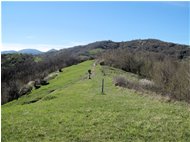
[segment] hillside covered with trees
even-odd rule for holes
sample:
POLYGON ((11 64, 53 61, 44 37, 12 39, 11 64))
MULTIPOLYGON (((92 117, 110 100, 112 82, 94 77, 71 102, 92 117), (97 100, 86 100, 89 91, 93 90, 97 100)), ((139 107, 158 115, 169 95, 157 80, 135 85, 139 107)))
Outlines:
POLYGON ((32 80, 39 86, 43 84, 44 79, 50 73, 72 65, 91 59, 97 59, 102 61, 102 64, 111 66, 122 69, 127 72, 131 72, 136 74, 143 78, 146 78, 153 81, 156 85, 156 89, 153 90, 162 94, 178 100, 184 100, 189 101, 190 97, 189 94, 190 68, 189 66, 190 62, 190 47, 185 45, 176 44, 153 39, 149 39, 145 40, 136 40, 124 42, 103 41, 97 42, 92 43, 84 46, 78 46, 70 48, 64 49, 58 51, 50 52, 38 55, 18 54, 5 54, 1 55, 2 63, 1 62, 2 70, 1 74, 2 76, 2 104, 6 103, 17 98, 28 93, 22 93, 21 88, 32 80))

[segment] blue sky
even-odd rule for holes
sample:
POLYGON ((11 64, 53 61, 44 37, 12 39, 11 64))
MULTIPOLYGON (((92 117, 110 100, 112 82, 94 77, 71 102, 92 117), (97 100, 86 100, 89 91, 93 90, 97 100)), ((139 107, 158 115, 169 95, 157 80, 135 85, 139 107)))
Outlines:
POLYGON ((2 40, 3 46, 2 50, 19 50, 25 48, 35 48, 44 51, 53 48, 58 49, 77 45, 81 45, 96 41, 104 40, 125 41, 136 39, 154 38, 177 43, 185 44, 189 44, 190 40, 190 31, 189 26, 190 14, 189 10, 190 2, 2 2, 2 40))

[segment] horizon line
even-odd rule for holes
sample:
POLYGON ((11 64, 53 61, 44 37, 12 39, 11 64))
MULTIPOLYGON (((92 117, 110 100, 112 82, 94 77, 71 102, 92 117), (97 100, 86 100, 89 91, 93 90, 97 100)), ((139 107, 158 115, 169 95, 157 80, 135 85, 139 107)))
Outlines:
POLYGON ((124 40, 126 41, 120 40, 121 41, 107 40, 101 40, 84 42, 72 42, 68 44, 69 43, 65 44, 30 44, 14 43, 1 43, 2 47, 1 45, 1 52, 6 51, 8 51, 13 50, 17 52, 24 49, 36 49, 42 52, 46 52, 52 49, 60 50, 63 49, 71 48, 77 46, 83 46, 96 42, 106 41, 119 42, 126 42, 136 40, 158 40, 164 42, 173 43, 183 45, 190 46, 190 41, 188 44, 184 43, 175 42, 171 41, 168 41, 152 38, 141 39, 137 38, 139 39, 124 40))

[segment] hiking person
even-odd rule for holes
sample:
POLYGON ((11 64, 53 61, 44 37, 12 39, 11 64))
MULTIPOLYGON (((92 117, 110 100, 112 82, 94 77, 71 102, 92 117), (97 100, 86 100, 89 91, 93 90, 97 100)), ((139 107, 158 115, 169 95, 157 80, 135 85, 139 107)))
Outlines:
POLYGON ((90 68, 88 71, 88 79, 91 79, 91 73, 92 75, 90 68))

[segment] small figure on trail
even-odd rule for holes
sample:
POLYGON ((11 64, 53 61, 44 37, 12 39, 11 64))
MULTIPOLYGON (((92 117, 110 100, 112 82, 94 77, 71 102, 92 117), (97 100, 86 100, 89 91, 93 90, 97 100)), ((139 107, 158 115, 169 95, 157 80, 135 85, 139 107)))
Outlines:
POLYGON ((88 76, 89 74, 88 79, 91 79, 91 73, 92 75, 90 68, 88 71, 88 76))

